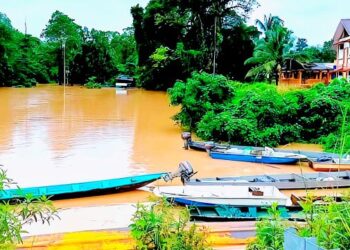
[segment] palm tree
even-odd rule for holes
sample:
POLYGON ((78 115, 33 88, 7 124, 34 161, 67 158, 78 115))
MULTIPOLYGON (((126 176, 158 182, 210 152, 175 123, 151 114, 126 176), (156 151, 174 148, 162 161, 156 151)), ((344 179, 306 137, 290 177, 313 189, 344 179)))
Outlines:
POLYGON ((293 46, 293 42, 291 38, 291 32, 286 28, 280 25, 275 25, 271 30, 267 30, 266 34, 266 38, 258 40, 257 44, 254 50, 253 56, 245 61, 245 64, 255 64, 256 66, 249 70, 246 77, 254 77, 263 76, 268 79, 270 83, 273 77, 275 77, 276 83, 278 85, 279 78, 282 68, 284 62, 291 57, 291 49, 293 46))
POLYGON ((269 16, 264 15, 264 17, 263 21, 256 19, 255 23, 260 30, 265 33, 270 30, 273 29, 274 26, 277 25, 283 26, 284 22, 281 18, 277 16, 272 16, 270 13, 269 16))

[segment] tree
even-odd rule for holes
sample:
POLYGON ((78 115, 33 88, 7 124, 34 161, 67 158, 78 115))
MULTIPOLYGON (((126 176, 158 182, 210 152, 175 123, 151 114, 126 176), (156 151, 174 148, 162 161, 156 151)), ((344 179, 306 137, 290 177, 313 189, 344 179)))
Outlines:
POLYGON ((74 82, 82 83, 86 83, 90 77, 95 77, 98 82, 104 83, 109 80, 116 75, 116 66, 113 64, 111 46, 110 41, 115 37, 119 35, 114 32, 105 32, 92 29, 91 32, 86 28, 84 31, 84 42, 82 45, 82 50, 74 59, 71 65, 71 77, 74 82))
POLYGON ((52 15, 48 23, 45 28, 42 32, 41 37, 45 38, 46 41, 54 43, 56 46, 57 55, 56 62, 59 67, 59 82, 63 82, 63 47, 65 46, 66 65, 69 65, 77 54, 81 51, 82 37, 82 28, 74 22, 74 19, 72 19, 63 13, 59 11, 55 11, 52 15))
POLYGON ((333 40, 332 40, 324 42, 323 47, 318 46, 314 46, 308 47, 303 50, 309 57, 311 62, 330 63, 334 62, 334 61, 336 58, 336 52, 333 46, 333 40))
POLYGON ((231 78, 239 81, 243 81, 247 72, 248 72, 251 67, 250 65, 245 65, 244 61, 252 56, 254 49, 255 45, 253 41, 260 35, 256 27, 247 25, 242 21, 232 27, 224 27, 221 32, 222 34, 221 52, 218 56, 218 73, 228 76, 231 78))
MULTIPOLYGON (((229 51, 223 51, 223 30, 234 29, 236 24, 239 25, 247 16, 256 4, 256 0, 224 0, 216 1, 202 0, 176 1, 166 0, 151 0, 145 9, 135 5, 131 10, 135 32, 135 37, 139 60, 138 63, 142 81, 141 85, 148 88, 165 88, 173 86, 175 79, 184 79, 190 75, 192 71, 205 70, 212 70, 214 66, 221 67, 214 60, 229 51), (155 68, 150 56, 161 46, 166 47, 174 54, 168 61, 168 67, 159 68, 155 68), (184 51, 196 53, 175 53, 178 49, 180 43, 184 51), (228 22, 235 25, 226 26, 228 22), (191 60, 191 64, 187 63, 191 60)), ((241 31, 237 28, 236 32, 241 31)))
POLYGON ((138 60, 138 57, 136 49, 136 44, 134 36, 134 27, 129 27, 124 29, 122 34, 118 34, 113 37, 110 43, 111 50, 111 54, 114 66, 118 69, 119 72, 128 75, 136 75, 136 68, 138 60))
POLYGON ((333 38, 332 40, 326 41, 325 41, 321 50, 321 60, 324 62, 334 62, 334 61, 336 58, 336 52, 333 46, 333 38))
POLYGON ((253 57, 250 58, 245 61, 245 64, 251 64, 256 65, 252 69, 248 71, 246 77, 257 77, 262 76, 267 78, 270 83, 273 77, 274 77, 278 86, 279 76, 285 60, 291 57, 290 51, 293 46, 293 43, 291 37, 291 32, 286 28, 280 25, 275 25, 273 29, 266 31, 266 38, 258 41, 254 51, 253 57))
POLYGON ((11 76, 13 73, 9 56, 10 56, 9 46, 13 39, 13 35, 12 28, 7 25, 7 16, 0 12, 1 21, 0 24, 0 68, 1 66, 0 75, 0 83, 2 86, 6 85, 10 85, 11 76))
POLYGON ((0 12, 0 24, 2 24, 6 26, 7 26, 7 27, 12 29, 13 28, 10 20, 7 16, 6 14, 0 12))
POLYGON ((283 26, 284 22, 280 17, 276 16, 272 16, 272 14, 269 14, 269 16, 264 15, 264 16, 263 20, 256 19, 255 23, 260 30, 264 33, 265 33, 268 31, 273 29, 276 25, 279 26, 283 26))
POLYGON ((308 47, 307 40, 308 39, 302 38, 298 38, 297 42, 296 43, 296 51, 301 52, 299 51, 303 51, 306 48, 308 47))

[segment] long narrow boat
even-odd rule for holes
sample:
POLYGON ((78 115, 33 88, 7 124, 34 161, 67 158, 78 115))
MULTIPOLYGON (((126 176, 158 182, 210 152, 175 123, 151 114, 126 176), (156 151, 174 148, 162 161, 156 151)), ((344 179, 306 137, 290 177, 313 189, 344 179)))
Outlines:
POLYGON ((6 189, 0 192, 0 200, 18 199, 23 198, 28 195, 36 197, 45 195, 46 196, 51 196, 56 199, 67 197, 73 197, 84 196, 92 194, 100 194, 118 192, 132 190, 141 187, 157 180, 161 178, 168 173, 155 173, 151 174, 139 175, 121 178, 102 180, 68 184, 52 185, 46 186, 28 187, 20 189, 6 189))
MULTIPOLYGON (((196 221, 253 221, 258 220, 264 218, 269 218, 268 207, 245 207, 223 206, 206 206, 198 207, 188 206, 190 214, 191 220, 196 221)), ((303 221, 304 219, 299 213, 302 207, 298 206, 296 207, 279 207, 277 208, 282 218, 295 221, 303 221)))
POLYGON ((219 149, 214 149, 209 151, 209 155, 214 159, 218 159, 235 161, 252 162, 256 163, 277 164, 292 164, 296 163, 302 159, 306 159, 307 157, 303 155, 296 154, 290 153, 276 152, 271 149, 267 148, 263 150, 240 149, 238 148, 232 148, 223 150, 219 149))
POLYGON ((324 188, 330 188, 337 187, 341 188, 346 187, 350 187, 350 171, 342 171, 344 172, 326 173, 309 173, 300 175, 298 174, 289 174, 267 175, 240 176, 236 177, 224 177, 208 178, 196 179, 194 178, 189 180, 185 179, 185 184, 192 186, 205 185, 203 186, 216 185, 243 186, 274 186, 281 190, 309 189, 324 188))
MULTIPOLYGON (((264 150, 264 148, 262 147, 249 146, 235 145, 222 144, 218 143, 210 142, 197 141, 193 141, 189 132, 185 132, 181 134, 184 141, 184 148, 187 149, 191 149, 201 151, 207 151, 209 147, 210 148, 217 149, 226 149, 235 148, 245 150, 245 149, 256 150, 264 150)), ((293 150, 278 148, 273 148, 274 151, 277 152, 297 154, 304 155, 310 160, 311 160, 315 161, 320 158, 337 158, 338 156, 337 154, 328 152, 304 151, 306 150, 293 150)))
POLYGON ((310 167, 317 171, 324 172, 334 172, 350 170, 350 163, 344 163, 326 162, 310 162, 310 167))
POLYGON ((269 206, 276 202, 279 206, 286 206, 291 205, 290 199, 279 191, 275 186, 262 186, 258 187, 250 186, 230 186, 218 185, 216 186, 161 186, 157 187, 152 190, 155 195, 167 198, 181 205, 198 206, 212 206, 221 205, 244 206, 269 206))

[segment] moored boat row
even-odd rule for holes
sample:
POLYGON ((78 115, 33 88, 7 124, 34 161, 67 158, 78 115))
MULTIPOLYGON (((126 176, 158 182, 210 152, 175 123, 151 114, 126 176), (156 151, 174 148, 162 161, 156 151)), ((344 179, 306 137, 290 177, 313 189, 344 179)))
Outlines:
POLYGON ((214 159, 249 162, 269 164, 293 164, 302 161, 308 161, 310 166, 317 171, 335 171, 350 170, 350 155, 339 156, 338 154, 327 152, 299 151, 301 150, 288 150, 275 148, 233 145, 221 144, 210 142, 203 142, 193 141, 189 132, 184 132, 181 136, 184 141, 184 148, 187 149, 191 148, 191 149, 208 152, 210 157, 214 159))
MULTIPOLYGON (((188 162, 181 162, 178 173, 183 181, 184 186, 160 186, 149 189, 157 196, 164 197, 179 205, 188 206, 192 220, 203 221, 227 221, 256 220, 270 216, 267 209, 274 204, 283 218, 295 221, 305 220, 298 214, 302 209, 299 203, 310 198, 299 197, 295 195, 289 197, 279 191, 282 190, 338 188, 350 187, 350 171, 346 171, 334 173, 289 174, 271 175, 264 175, 229 177, 203 178, 201 179, 193 178, 194 172, 191 166, 188 162)), ((313 197, 313 201, 318 202, 324 199, 321 197, 313 197)), ((341 201, 340 197, 334 197, 334 200, 341 201)), ((317 206, 323 204, 315 203, 317 206)))

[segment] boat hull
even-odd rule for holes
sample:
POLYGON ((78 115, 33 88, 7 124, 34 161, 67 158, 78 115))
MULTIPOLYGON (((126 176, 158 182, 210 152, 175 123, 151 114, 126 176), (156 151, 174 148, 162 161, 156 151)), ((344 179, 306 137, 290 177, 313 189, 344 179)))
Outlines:
POLYGON ((244 155, 235 154, 229 153, 210 151, 209 155, 214 159, 228 160, 232 161, 236 161, 251 162, 255 163, 276 164, 293 164, 297 163, 300 159, 296 158, 282 157, 264 156, 244 155))
POLYGON ((213 186, 189 186, 162 186, 154 188, 152 191, 156 196, 165 197, 171 201, 175 202, 181 205, 198 206, 213 206, 220 205, 243 206, 271 206, 273 202, 281 206, 286 206, 291 204, 290 199, 279 191, 277 188, 272 186, 256 187, 252 185, 248 186, 234 186, 236 187, 219 185, 213 186))
POLYGON ((220 205, 225 205, 241 207, 250 206, 270 206, 275 203, 279 206, 287 206, 286 199, 282 198, 277 198, 271 197, 267 199, 262 199, 255 197, 255 199, 235 198, 229 199, 231 198, 215 198, 195 197, 172 197, 171 200, 180 205, 185 206, 208 207, 212 207, 220 205))
POLYGON ((297 174, 264 175, 230 177, 202 178, 204 179, 192 179, 186 182, 186 185, 195 186, 223 185, 234 186, 274 186, 280 190, 314 189, 319 188, 331 188, 338 187, 336 188, 350 187, 350 171, 342 171, 344 172, 328 173, 315 173, 299 175, 297 174))
MULTIPOLYGON (((207 206, 197 207, 193 207, 189 206, 188 208, 190 213, 191 221, 209 221, 207 222, 215 221, 253 221, 258 220, 262 218, 269 218, 268 207, 244 207, 222 206, 214 206, 209 207, 207 206)), ((305 220, 297 214, 301 211, 301 206, 298 207, 279 207, 277 208, 282 218, 292 220, 305 220)))
POLYGON ((322 172, 333 172, 350 170, 350 164, 346 164, 328 163, 310 162, 310 165, 314 170, 322 172))
MULTIPOLYGON (((338 157, 338 155, 333 153, 325 152, 306 151, 298 150, 291 150, 278 148, 274 148, 272 149, 276 152, 287 153, 291 153, 305 155, 308 159, 313 160, 315 160, 319 158, 323 158, 327 157, 331 158, 338 157)), ((249 148, 253 150, 261 150, 265 149, 262 147, 248 146, 234 145, 229 145, 219 144, 213 143, 214 148, 227 148, 225 149, 233 148, 244 149, 242 150, 249 148)), ((194 150, 202 151, 206 151, 206 146, 207 142, 192 141, 188 141, 188 147, 194 150)))
POLYGON ((76 197, 82 197, 91 195, 95 195, 120 192, 132 190, 146 185, 157 180, 161 178, 166 173, 157 173, 155 174, 151 174, 134 176, 112 179, 105 180, 76 183, 55 185, 34 187, 30 187, 18 189, 6 189, 0 193, 0 200, 19 199, 23 198, 28 195, 31 195, 35 197, 43 196, 43 195, 57 199, 76 197))

